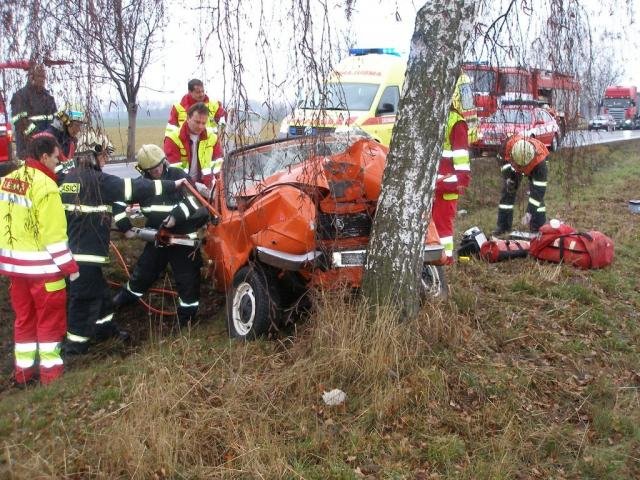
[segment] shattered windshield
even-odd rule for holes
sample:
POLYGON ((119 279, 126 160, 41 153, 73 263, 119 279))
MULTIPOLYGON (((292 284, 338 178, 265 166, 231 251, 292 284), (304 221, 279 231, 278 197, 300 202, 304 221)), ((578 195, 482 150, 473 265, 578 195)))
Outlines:
POLYGON ((298 104, 298 108, 313 109, 334 110, 365 111, 370 110, 377 92, 379 88, 379 84, 360 83, 326 83, 322 91, 317 91, 305 99, 301 100, 298 104))
POLYGON ((225 184, 225 194, 229 208, 236 208, 237 202, 236 197, 254 195, 260 190, 260 184, 270 177, 281 172, 290 172, 293 167, 316 156, 330 156, 342 152, 359 139, 368 136, 361 133, 352 133, 340 133, 329 136, 320 136, 275 143, 251 148, 231 154, 225 161, 223 165, 225 184))

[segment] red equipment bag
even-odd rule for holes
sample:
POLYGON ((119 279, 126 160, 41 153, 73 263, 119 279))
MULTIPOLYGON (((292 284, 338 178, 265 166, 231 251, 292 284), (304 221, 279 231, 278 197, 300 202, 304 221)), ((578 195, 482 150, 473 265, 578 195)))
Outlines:
POLYGON ((559 224, 556 229, 548 223, 540 227, 539 236, 531 241, 530 254, 536 258, 556 263, 567 263, 581 269, 597 269, 610 265, 614 257, 614 243, 610 238, 598 231, 579 232, 567 225, 559 224))
POLYGON ((495 240, 490 240, 483 243, 480 249, 480 257, 490 263, 494 263, 515 258, 523 258, 527 257, 530 246, 529 242, 521 240, 506 240, 499 239, 495 240))

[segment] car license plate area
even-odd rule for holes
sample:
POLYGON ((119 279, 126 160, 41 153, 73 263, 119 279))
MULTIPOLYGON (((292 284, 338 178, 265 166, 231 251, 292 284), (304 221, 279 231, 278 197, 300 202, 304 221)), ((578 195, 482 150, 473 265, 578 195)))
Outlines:
POLYGON ((353 251, 349 251, 333 252, 333 263, 334 267, 344 267, 363 266, 366 258, 366 250, 354 250, 353 251))

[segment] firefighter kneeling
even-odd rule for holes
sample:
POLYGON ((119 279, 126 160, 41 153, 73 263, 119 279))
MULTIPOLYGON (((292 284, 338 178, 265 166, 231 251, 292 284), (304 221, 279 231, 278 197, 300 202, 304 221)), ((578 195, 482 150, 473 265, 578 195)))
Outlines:
POLYGON ((511 231, 513 218, 513 212, 516 194, 523 174, 529 177, 530 187, 527 211, 522 221, 523 225, 528 226, 531 232, 537 232, 546 221, 546 209, 544 200, 547 184, 547 168, 546 159, 549 153, 545 145, 535 138, 527 138, 521 135, 514 135, 506 141, 503 152, 503 157, 506 163, 502 166, 503 186, 498 212, 497 227, 493 234, 497 236, 511 231))
MULTIPOLYGON (((184 326, 193 321, 198 310, 200 293, 200 272, 202 261, 197 238, 197 231, 207 220, 206 214, 200 214, 203 210, 192 196, 178 192, 173 192, 140 201, 141 210, 147 219, 146 227, 160 230, 160 238, 164 232, 169 239, 173 235, 180 236, 180 244, 174 244, 170 241, 165 245, 154 242, 147 243, 129 281, 114 297, 116 307, 137 301, 165 271, 167 264, 171 265, 179 297, 177 311, 179 323, 184 326)), ((188 178, 188 174, 178 168, 169 167, 163 150, 155 145, 143 145, 137 155, 137 169, 141 171, 144 177, 153 180, 176 180, 188 178)), ((126 237, 132 237, 132 225, 124 210, 124 205, 119 204, 120 211, 114 216, 118 229, 124 232, 126 237)))

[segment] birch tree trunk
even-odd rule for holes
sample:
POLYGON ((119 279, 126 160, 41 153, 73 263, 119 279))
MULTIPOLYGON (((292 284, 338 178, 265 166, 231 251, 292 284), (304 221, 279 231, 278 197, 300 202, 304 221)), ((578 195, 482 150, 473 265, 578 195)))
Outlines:
POLYGON ((397 304, 405 317, 415 316, 420 308, 419 287, 426 230, 430 219, 437 168, 440 158, 446 122, 452 94, 460 69, 466 44, 471 35, 475 19, 474 0, 434 0, 426 3, 417 14, 397 120, 393 132, 380 196, 369 246, 362 292, 372 304, 392 302, 397 304))

